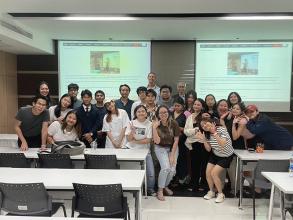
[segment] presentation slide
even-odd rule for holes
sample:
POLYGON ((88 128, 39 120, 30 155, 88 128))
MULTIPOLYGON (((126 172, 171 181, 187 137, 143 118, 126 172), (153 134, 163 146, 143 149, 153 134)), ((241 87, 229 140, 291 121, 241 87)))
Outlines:
POLYGON ((292 61, 292 42, 197 42, 196 47, 196 62, 195 89, 199 97, 203 98, 210 93, 214 94, 217 100, 226 99, 230 92, 235 91, 239 93, 245 104, 255 104, 259 107, 260 111, 273 112, 286 112, 290 111, 290 97, 291 83, 292 61))
POLYGON ((116 99, 120 98, 119 87, 122 84, 127 84, 131 87, 130 98, 137 100, 136 88, 140 86, 147 86, 147 75, 150 71, 150 42, 116 41, 118 42, 110 41, 106 42, 96 41, 59 41, 59 96, 67 92, 67 85, 71 83, 76 83, 80 86, 79 95, 83 89, 89 89, 94 94, 96 90, 104 90, 107 99, 116 99))

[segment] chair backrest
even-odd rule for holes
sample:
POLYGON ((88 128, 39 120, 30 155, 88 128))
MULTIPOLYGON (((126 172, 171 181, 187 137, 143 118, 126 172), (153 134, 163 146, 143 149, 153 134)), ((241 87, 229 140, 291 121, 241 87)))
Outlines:
POLYGON ((86 163, 85 166, 86 169, 119 169, 118 162, 117 164, 117 159, 116 155, 96 155, 86 154, 84 155, 86 163))
POLYGON ((69 169, 73 167, 71 159, 69 154, 38 154, 39 159, 38 166, 41 168, 69 168, 69 169))
POLYGON ((82 214, 88 215, 92 215, 101 216, 109 214, 109 213, 116 214, 123 212, 123 193, 121 184, 97 185, 93 185, 73 183, 75 193, 74 204, 73 210, 77 211, 82 214))
POLYGON ((30 167, 29 161, 27 159, 23 153, 0 153, 0 167, 5 167, 22 168, 26 168, 30 167))
POLYGON ((256 166, 255 173, 255 178, 256 180, 260 180, 269 181, 263 176, 262 176, 261 172, 287 172, 289 167, 289 160, 259 160, 256 166))
POLYGON ((28 183, 20 184, 4 183, 0 183, 0 199, 1 209, 11 214, 18 215, 50 215, 52 208, 52 201, 47 192, 45 188, 43 183, 28 183))

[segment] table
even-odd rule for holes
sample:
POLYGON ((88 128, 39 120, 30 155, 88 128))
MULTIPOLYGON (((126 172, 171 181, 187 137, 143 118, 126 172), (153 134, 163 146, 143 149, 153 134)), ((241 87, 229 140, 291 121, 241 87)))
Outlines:
POLYGON ((236 178, 235 185, 236 186, 237 182, 237 177, 240 175, 239 187, 240 188, 239 203, 239 208, 242 209, 243 186, 243 161, 252 162, 252 161, 265 160, 285 160, 290 158, 293 152, 293 151, 272 150, 266 150, 265 149, 263 153, 250 152, 247 150, 235 150, 234 152, 237 156, 236 174, 236 178), (238 167, 239 165, 240 174, 238 172, 238 167))
MULTIPOLYGON (((86 154, 110 155, 116 155, 118 161, 131 162, 139 162, 142 170, 146 171, 146 157, 149 151, 148 149, 122 149, 104 148, 100 148, 96 149, 86 148, 84 152, 86 154)), ((26 158, 33 159, 38 159, 39 148, 30 148, 26 151, 22 151, 17 147, 0 147, 0 153, 24 153, 26 158)), ((85 155, 81 154, 80 155, 72 156, 71 157, 72 160, 84 160, 84 156, 85 155)), ((145 173, 145 195, 147 195, 147 178, 145 173)))
POLYGON ((119 183, 122 184, 123 191, 132 192, 134 196, 135 200, 135 220, 141 219, 141 189, 144 179, 145 175, 145 171, 141 170, 114 170, 92 169, 49 169, 43 168, 41 169, 37 168, 33 169, 29 168, 0 168, 0 182, 9 183, 33 183, 40 182, 44 183, 47 190, 73 190, 73 186, 72 183, 91 184, 97 185, 106 184, 115 184, 119 183))
POLYGON ((17 144, 18 136, 16 134, 0 134, 0 147, 16 147, 19 145, 17 144))
POLYGON ((286 219, 285 218, 284 207, 284 194, 293 194, 293 177, 290 177, 288 172, 262 172, 262 175, 269 180, 272 184, 270 199, 269 211, 268 215, 268 219, 271 220, 272 218, 273 204, 275 187, 277 187, 281 192, 281 204, 280 202, 281 214, 282 220, 286 219))

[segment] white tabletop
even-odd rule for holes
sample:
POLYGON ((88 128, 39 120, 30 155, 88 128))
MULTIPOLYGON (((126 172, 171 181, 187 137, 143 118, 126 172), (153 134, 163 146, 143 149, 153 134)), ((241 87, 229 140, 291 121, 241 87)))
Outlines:
MULTIPOLYGON (((94 150, 90 148, 86 148, 85 150, 85 154, 111 155, 110 154, 116 155, 117 159, 117 160, 122 161, 124 160, 129 161, 133 160, 136 161, 144 161, 147 155, 149 150, 147 149, 113 149, 105 148, 101 149, 101 148, 94 150)), ((23 152, 27 158, 35 159, 38 158, 39 149, 37 148, 30 148, 26 151, 20 151, 20 149, 15 147, 0 147, 0 153, 21 153, 23 152)), ((84 156, 82 153, 81 155, 71 156, 71 159, 82 160, 84 160, 84 156)))
POLYGON ((264 150, 264 152, 262 153, 250 152, 247 150, 234 150, 234 153, 242 160, 248 161, 263 160, 285 160, 290 158, 293 152, 293 151, 272 150, 264 150))
POLYGON ((13 140, 17 141, 18 139, 17 135, 15 134, 0 134, 0 140, 13 140))
MULTIPOLYGON (((41 217, 23 216, 8 216, 0 215, 0 219, 3 220, 77 220, 77 218, 61 217, 41 217)), ((124 219, 116 218, 98 218, 98 220, 122 220, 124 219)), ((78 220, 93 220, 93 218, 78 218, 78 220)))
POLYGON ((123 190, 140 190, 142 186, 144 180, 145 170, 115 170, 81 169, 45 169, 33 168, 35 169, 27 168, 0 168, 0 182, 9 183, 30 183, 43 182, 46 188, 52 190, 62 190, 73 189, 72 183, 93 184, 97 185, 108 184, 114 184, 121 183, 123 190))
POLYGON ((266 178, 273 184, 283 192, 286 194, 293 194, 293 177, 291 177, 289 176, 289 172, 262 172, 262 175, 266 178))
POLYGON ((17 147, 17 142, 18 138, 16 134, 0 134, 0 147, 17 147))

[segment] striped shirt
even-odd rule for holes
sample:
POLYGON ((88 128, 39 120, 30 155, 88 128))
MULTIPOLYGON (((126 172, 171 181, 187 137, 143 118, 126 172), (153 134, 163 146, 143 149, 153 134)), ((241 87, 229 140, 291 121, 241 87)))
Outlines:
POLYGON ((223 157, 228 157, 232 155, 234 151, 233 147, 232 146, 232 142, 228 132, 227 131, 225 127, 222 127, 220 126, 216 128, 217 132, 219 137, 224 138, 228 141, 227 142, 225 146, 223 147, 220 146, 214 137, 214 135, 211 135, 209 140, 207 141, 210 143, 212 150, 212 151, 216 156, 223 157))

